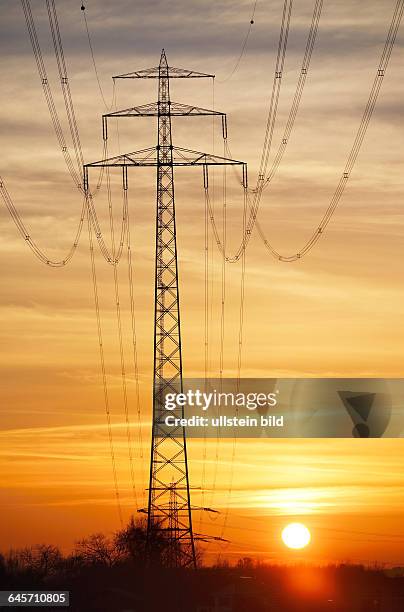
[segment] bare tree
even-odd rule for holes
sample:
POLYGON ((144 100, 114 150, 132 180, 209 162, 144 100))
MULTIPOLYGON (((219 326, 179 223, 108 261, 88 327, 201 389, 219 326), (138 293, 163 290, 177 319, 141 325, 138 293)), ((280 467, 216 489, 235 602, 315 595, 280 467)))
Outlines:
POLYGON ((140 562, 144 562, 146 551, 147 528, 145 522, 135 523, 133 516, 132 516, 127 526, 116 533, 114 539, 115 545, 122 555, 127 558, 131 558, 135 563, 140 562))
POLYGON ((121 558, 121 552, 117 547, 113 541, 101 533, 97 533, 77 542, 75 548, 74 554, 78 557, 82 559, 84 563, 91 565, 101 565, 110 567, 116 564, 121 558))
POLYGON ((39 544, 31 547, 9 551, 4 560, 5 566, 8 572, 15 574, 21 572, 29 572, 34 574, 40 578, 44 578, 54 573, 58 570, 63 559, 62 555, 59 549, 52 545, 39 544))

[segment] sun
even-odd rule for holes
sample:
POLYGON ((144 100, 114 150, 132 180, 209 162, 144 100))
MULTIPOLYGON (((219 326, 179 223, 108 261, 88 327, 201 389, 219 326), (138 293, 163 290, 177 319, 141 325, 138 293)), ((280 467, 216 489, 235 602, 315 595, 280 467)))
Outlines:
POLYGON ((311 535, 309 530, 304 524, 300 523, 290 523, 283 529, 282 534, 282 539, 285 545, 290 548, 295 549, 301 549, 307 546, 311 539, 311 535))

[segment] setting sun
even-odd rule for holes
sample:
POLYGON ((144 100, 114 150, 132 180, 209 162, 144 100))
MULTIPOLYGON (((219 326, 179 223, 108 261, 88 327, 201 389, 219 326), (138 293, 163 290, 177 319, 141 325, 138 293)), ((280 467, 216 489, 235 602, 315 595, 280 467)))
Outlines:
POLYGON ((309 530, 304 524, 298 523, 291 523, 284 528, 282 532, 282 539, 285 545, 290 548, 296 549, 300 549, 306 547, 309 543, 311 539, 311 535, 309 530))

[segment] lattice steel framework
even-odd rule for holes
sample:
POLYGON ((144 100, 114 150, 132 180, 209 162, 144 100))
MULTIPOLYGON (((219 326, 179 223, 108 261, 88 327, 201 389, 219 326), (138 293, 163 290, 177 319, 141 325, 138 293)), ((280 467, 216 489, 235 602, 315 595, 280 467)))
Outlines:
MULTIPOLYGON (((121 155, 84 166, 84 188, 89 189, 88 174, 89 168, 98 166, 123 167, 123 186, 127 189, 127 167, 157 166, 156 238, 155 253, 154 369, 153 386, 153 412, 148 506, 148 534, 161 532, 167 542, 166 558, 171 566, 196 567, 195 539, 204 539, 193 533, 185 430, 181 428, 168 432, 167 427, 163 427, 164 397, 167 391, 182 391, 182 357, 179 290, 174 187, 174 166, 203 166, 204 186, 208 186, 208 165, 241 165, 243 169, 243 184, 247 187, 247 170, 244 162, 172 146, 171 116, 217 115, 222 119, 223 138, 227 137, 226 114, 170 101, 170 78, 201 78, 214 76, 168 66, 166 56, 163 49, 158 67, 120 75, 113 78, 129 78, 158 79, 158 102, 109 113, 103 116, 103 136, 105 141, 108 137, 108 119, 115 117, 157 116, 157 146, 121 155)), ((171 412, 175 416, 184 416, 184 408, 171 412)))

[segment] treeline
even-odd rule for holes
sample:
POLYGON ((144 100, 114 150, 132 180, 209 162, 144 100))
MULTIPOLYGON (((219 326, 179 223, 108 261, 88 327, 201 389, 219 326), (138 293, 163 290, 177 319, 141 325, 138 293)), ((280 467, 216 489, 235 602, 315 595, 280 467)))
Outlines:
MULTIPOLYGON (((41 585, 56 577, 76 576, 82 570, 86 568, 110 568, 124 565, 129 563, 133 567, 144 567, 146 552, 146 542, 147 530, 144 522, 135 523, 133 517, 127 526, 110 537, 102 533, 96 533, 75 543, 73 550, 70 554, 63 555, 58 547, 46 544, 40 544, 17 549, 13 549, 0 553, 0 585, 8 584, 14 588, 24 584, 41 585)), ((160 532, 151 534, 151 542, 149 546, 152 551, 154 563, 163 567, 168 566, 167 553, 167 538, 160 532)))
POLYGON ((381 568, 345 564, 323 567, 265 565, 245 556, 232 566, 225 562, 219 562, 212 567, 203 567, 201 562, 198 570, 170 569, 167 539, 160 531, 151 537, 152 561, 146 568, 146 529, 144 523, 135 523, 132 519, 126 528, 109 537, 99 532, 76 542, 72 552, 65 555, 55 546, 45 544, 7 551, 0 554, 0 590, 57 590, 70 591, 70 612, 210 612, 218 610, 239 612, 404 612, 404 579, 402 571, 388 572, 381 568))

